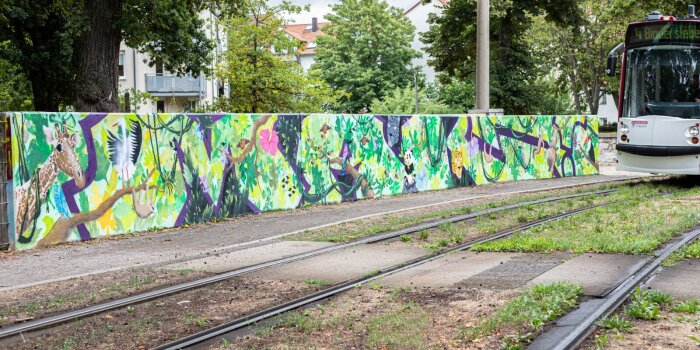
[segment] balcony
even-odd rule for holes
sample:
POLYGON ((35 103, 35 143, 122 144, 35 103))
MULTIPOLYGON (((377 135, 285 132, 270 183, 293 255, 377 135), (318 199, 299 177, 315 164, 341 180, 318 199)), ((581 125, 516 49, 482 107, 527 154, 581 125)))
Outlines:
POLYGON ((201 77, 183 76, 179 77, 174 75, 152 74, 146 74, 146 91, 150 93, 154 96, 192 96, 205 97, 205 91, 204 79, 201 77))

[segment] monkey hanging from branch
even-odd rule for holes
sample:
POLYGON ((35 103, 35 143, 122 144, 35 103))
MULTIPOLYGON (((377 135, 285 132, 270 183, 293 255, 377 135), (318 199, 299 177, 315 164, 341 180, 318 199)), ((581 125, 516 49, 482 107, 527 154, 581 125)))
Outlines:
POLYGON ((135 187, 132 187, 131 195, 132 195, 133 208, 138 217, 142 219, 145 219, 151 216, 156 210, 155 206, 155 202, 157 199, 157 188, 153 193, 153 197, 149 199, 150 193, 149 185, 147 181, 146 185, 145 190, 137 194, 137 191, 135 187))

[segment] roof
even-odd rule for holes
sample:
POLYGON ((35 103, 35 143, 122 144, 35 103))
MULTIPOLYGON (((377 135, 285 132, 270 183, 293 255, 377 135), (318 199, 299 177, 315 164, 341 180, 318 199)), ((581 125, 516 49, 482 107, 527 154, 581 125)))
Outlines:
POLYGON ((318 22, 318 31, 314 32, 306 29, 310 28, 311 24, 293 24, 285 26, 285 32, 292 37, 307 45, 302 45, 299 54, 303 55, 308 54, 315 54, 315 45, 309 48, 309 44, 314 43, 319 35, 323 34, 322 28, 331 23, 327 22, 318 22))
MULTIPOLYGON (((423 2, 423 0, 418 0, 416 3, 409 7, 404 11, 404 15, 406 15, 412 11, 416 8, 420 6, 423 2)), ((450 0, 437 0, 437 1, 440 5, 445 6, 449 3, 450 0)))

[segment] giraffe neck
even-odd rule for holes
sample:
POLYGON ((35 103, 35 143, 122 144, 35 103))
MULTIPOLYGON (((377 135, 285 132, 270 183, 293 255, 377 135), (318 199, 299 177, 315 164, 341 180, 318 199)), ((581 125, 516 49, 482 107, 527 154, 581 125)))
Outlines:
MULTIPOLYGON (((43 201, 47 195, 50 188, 53 184, 59 172, 56 162, 55 155, 56 154, 52 153, 44 164, 43 164, 38 173, 39 188, 40 194, 40 200, 43 201)), ((31 186, 30 191, 36 191, 36 183, 32 183, 31 186)))

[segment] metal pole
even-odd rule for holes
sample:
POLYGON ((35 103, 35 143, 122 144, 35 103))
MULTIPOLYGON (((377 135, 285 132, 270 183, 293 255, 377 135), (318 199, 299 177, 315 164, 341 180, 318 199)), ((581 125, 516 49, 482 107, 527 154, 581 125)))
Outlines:
POLYGON ((417 82, 417 68, 414 67, 414 83, 415 103, 415 114, 418 115, 419 113, 419 98, 417 82))
POLYGON ((477 5, 477 76, 476 109, 487 113, 490 108, 489 75, 490 64, 489 59, 489 34, 490 30, 489 15, 489 0, 478 0, 477 5))

